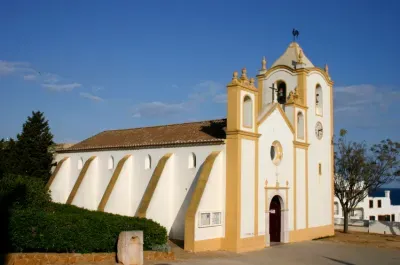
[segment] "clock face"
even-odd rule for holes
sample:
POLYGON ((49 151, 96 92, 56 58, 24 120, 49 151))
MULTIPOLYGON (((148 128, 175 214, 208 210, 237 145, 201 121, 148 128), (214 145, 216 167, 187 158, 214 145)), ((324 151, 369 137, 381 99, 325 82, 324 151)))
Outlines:
POLYGON ((315 126, 315 132, 316 136, 319 140, 322 139, 323 135, 323 128, 322 123, 318 121, 315 126))

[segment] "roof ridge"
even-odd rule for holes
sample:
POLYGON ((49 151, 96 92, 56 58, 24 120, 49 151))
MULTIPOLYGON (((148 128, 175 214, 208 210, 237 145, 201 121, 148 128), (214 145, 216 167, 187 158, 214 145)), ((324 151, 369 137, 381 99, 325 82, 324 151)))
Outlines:
POLYGON ((137 127, 121 129, 117 129, 105 130, 101 132, 118 131, 130 130, 139 129, 150 128, 163 127, 180 125, 189 124, 201 123, 213 121, 220 121, 228 119, 226 118, 217 118, 219 119, 214 119, 204 120, 192 122, 175 123, 159 125, 147 126, 137 127))

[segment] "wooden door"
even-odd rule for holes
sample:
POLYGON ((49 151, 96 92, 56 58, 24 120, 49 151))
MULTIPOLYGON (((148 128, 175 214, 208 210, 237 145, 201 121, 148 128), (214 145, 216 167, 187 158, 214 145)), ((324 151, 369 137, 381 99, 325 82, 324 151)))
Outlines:
POLYGON ((270 205, 269 218, 269 225, 270 241, 273 242, 280 242, 281 226, 281 208, 279 199, 276 195, 272 200, 270 205))

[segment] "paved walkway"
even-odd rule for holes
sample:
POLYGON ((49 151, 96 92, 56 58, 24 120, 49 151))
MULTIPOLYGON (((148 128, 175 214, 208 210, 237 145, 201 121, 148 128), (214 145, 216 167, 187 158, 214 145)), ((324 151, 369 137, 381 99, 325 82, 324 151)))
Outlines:
POLYGON ((327 264, 338 265, 362 265, 393 264, 400 265, 400 251, 395 249, 388 249, 373 247, 368 247, 348 244, 323 241, 310 241, 300 243, 279 245, 259 251, 242 254, 235 254, 223 252, 218 252, 199 254, 189 254, 182 259, 173 262, 167 261, 163 262, 161 261, 145 264, 155 264, 164 265, 171 264, 184 265, 188 264, 227 265, 246 265, 271 264, 282 265, 293 264, 300 265, 304 264, 311 265, 327 264))

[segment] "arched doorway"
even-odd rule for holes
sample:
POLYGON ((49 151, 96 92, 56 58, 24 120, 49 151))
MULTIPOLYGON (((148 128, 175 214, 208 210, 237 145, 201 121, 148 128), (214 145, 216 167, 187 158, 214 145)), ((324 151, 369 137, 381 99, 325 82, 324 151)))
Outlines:
POLYGON ((269 214, 269 224, 270 242, 281 242, 281 205, 279 196, 274 196, 272 200, 271 199, 269 214))

